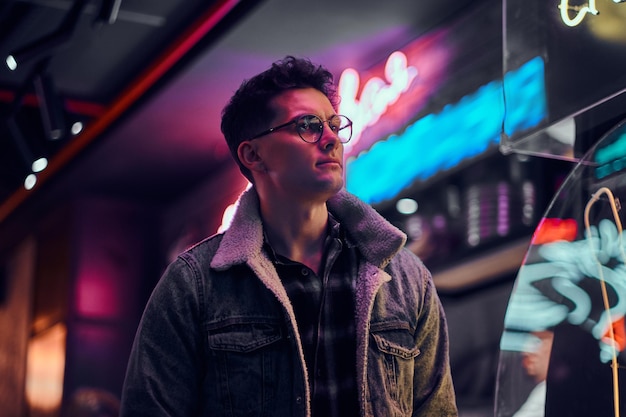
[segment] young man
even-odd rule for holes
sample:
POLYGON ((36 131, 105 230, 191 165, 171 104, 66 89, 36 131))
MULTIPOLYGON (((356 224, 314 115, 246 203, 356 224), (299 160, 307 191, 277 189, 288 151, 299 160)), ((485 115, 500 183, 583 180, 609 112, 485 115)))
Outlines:
POLYGON ((407 237, 365 204, 343 190, 343 144, 351 138, 351 120, 335 113, 337 99, 330 72, 305 60, 288 57, 241 85, 223 112, 222 129, 235 160, 253 186, 242 195, 231 228, 196 245, 172 263, 153 292, 142 319, 131 354, 122 399, 122 416, 428 416, 456 416, 457 412, 449 365, 447 329, 444 315, 429 272, 415 255, 403 247, 407 237))

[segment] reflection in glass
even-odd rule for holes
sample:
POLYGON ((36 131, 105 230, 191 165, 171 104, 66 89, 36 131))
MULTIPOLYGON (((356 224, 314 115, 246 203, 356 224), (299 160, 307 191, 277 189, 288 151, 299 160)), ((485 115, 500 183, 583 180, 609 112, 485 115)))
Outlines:
POLYGON ((626 127, 623 121, 597 143, 577 164, 556 195, 534 234, 510 298, 501 339, 495 411, 497 417, 567 417, 571 416, 618 417, 625 407, 619 400, 626 394, 620 385, 625 384, 622 363, 626 363, 626 242, 623 236, 620 199, 626 201, 626 127))

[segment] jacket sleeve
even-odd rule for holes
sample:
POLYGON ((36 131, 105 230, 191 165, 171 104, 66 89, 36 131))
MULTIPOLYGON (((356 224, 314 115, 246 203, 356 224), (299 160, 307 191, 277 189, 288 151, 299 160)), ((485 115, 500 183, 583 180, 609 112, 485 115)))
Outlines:
POLYGON ((421 261, 417 260, 421 287, 421 299, 419 304, 418 321, 415 337, 420 353, 415 360, 414 385, 414 399, 413 416, 457 416, 458 412, 451 374, 449 358, 449 343, 447 325, 444 311, 437 293, 431 274, 421 261))
POLYGON ((184 259, 180 257, 170 265, 153 291, 142 316, 131 351, 122 393, 120 417, 130 417, 191 416, 197 413, 203 366, 203 344, 200 311, 204 311, 198 289, 201 284, 200 275, 194 267, 184 259))

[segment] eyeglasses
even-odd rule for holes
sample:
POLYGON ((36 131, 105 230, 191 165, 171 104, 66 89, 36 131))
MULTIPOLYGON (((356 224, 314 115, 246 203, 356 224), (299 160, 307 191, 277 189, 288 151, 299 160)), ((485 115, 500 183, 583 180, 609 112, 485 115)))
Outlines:
POLYGON ((332 131, 337 135, 341 143, 346 143, 351 139, 352 133, 352 121, 347 117, 343 115, 334 115, 325 121, 315 115, 302 115, 296 119, 278 126, 273 127, 254 136, 250 140, 259 138, 291 125, 295 125, 298 133, 302 140, 308 143, 316 143, 321 139, 324 127, 323 124, 327 123, 332 131))

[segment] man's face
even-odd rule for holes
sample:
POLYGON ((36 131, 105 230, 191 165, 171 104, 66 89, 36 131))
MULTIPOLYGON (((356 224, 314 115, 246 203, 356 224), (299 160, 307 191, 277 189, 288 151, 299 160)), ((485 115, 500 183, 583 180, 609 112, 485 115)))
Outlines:
POLYGON ((541 382, 547 378, 550 357, 554 335, 552 331, 539 331, 531 333, 537 337, 537 342, 528 352, 524 352, 523 355, 522 363, 528 375, 534 378, 536 382, 541 382))
MULTIPOLYGON (((262 159, 265 169, 262 180, 276 193, 303 200, 320 199, 326 200, 343 187, 343 145, 329 127, 326 122, 320 140, 316 143, 308 143, 303 141, 296 130, 295 124, 254 140, 258 155, 262 159)), ((275 110, 275 116, 268 126, 277 126, 291 121, 302 115, 315 115, 325 121, 331 118, 336 112, 327 97, 321 92, 312 88, 288 90, 275 97, 269 105, 275 110)))

